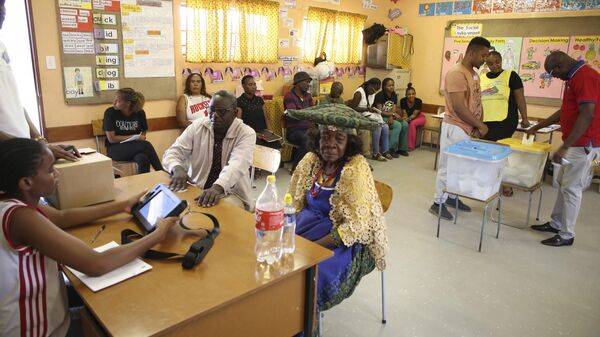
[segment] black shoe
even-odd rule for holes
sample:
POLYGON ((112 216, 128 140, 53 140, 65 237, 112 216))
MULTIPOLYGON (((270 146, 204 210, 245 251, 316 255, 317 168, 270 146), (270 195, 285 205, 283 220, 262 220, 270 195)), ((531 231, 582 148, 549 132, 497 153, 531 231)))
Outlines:
POLYGON ((401 151, 403 150, 397 152, 399 155, 406 156, 406 157, 410 155, 409 154, 407 151, 401 151))
POLYGON ((532 224, 531 229, 538 231, 546 232, 559 233, 559 230, 554 228, 550 225, 550 222, 547 222, 541 225, 533 225, 532 224))
MULTIPOLYGON (((442 204, 441 211, 441 215, 440 217, 446 220, 453 220, 453 216, 452 215, 445 206, 445 205, 442 204)), ((437 217, 438 215, 439 208, 439 204, 434 203, 431 207, 430 206, 429 212, 437 217)))
POLYGON ((560 246, 569 246, 573 244, 574 242, 574 238, 567 239, 563 239, 560 235, 556 235, 551 238, 541 241, 542 244, 549 246, 559 247, 560 246))
POLYGON ((390 151, 389 154, 394 158, 399 158, 399 154, 398 152, 394 152, 390 151))
MULTIPOLYGON (((467 212, 471 212, 471 208, 467 205, 463 203, 459 198, 458 201, 458 209, 461 211, 467 212)), ((456 199, 448 198, 445 203, 448 207, 455 208, 456 199)))

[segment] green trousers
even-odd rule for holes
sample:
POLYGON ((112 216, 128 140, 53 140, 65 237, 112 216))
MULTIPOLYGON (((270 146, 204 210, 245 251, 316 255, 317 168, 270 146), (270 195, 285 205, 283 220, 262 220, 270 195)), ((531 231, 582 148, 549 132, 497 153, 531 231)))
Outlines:
POLYGON ((405 121, 399 122, 401 121, 394 120, 393 124, 390 127, 389 139, 389 143, 390 151, 408 151, 408 123, 405 121))

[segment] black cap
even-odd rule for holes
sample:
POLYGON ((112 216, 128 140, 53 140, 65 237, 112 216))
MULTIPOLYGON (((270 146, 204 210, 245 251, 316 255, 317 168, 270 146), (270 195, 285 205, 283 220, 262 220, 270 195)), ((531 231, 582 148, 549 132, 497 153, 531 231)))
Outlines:
POLYGON ((306 80, 312 80, 312 78, 307 72, 301 71, 294 75, 293 84, 294 85, 306 80))

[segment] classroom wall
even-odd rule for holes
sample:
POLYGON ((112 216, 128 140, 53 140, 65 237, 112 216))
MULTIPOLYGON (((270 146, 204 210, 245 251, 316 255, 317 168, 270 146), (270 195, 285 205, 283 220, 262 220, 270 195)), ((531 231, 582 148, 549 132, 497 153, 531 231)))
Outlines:
MULTIPOLYGON (((564 11, 552 12, 507 14, 460 15, 423 17, 418 17, 418 4, 426 1, 411 1, 399 2, 403 15, 398 21, 404 26, 408 27, 409 33, 414 36, 415 53, 412 58, 412 81, 417 91, 418 96, 426 103, 444 105, 444 98, 439 92, 439 83, 442 61, 442 54, 444 39, 444 30, 448 21, 457 20, 471 20, 506 19, 521 18, 519 19, 557 17, 569 17, 596 16, 600 15, 600 10, 593 10, 573 12, 564 11)), ((544 118, 556 111, 558 107, 551 107, 528 104, 529 116, 544 118)), ((546 32, 540 32, 540 36, 551 35, 546 32)))
MULTIPOLYGON (((91 105, 66 105, 64 101, 61 64, 60 59, 59 34, 56 15, 56 0, 32 1, 33 20, 38 61, 40 65, 40 71, 42 96, 42 102, 44 109, 44 121, 46 128, 53 128, 89 124, 92 119, 102 118, 103 112, 109 104, 91 105), (45 59, 47 55, 56 57, 57 69, 50 70, 46 69, 45 59)), ((301 30, 303 19, 306 15, 309 6, 322 7, 364 14, 368 16, 366 26, 370 26, 374 22, 389 22, 386 16, 388 8, 394 3, 380 1, 381 3, 377 10, 367 10, 363 8, 360 0, 341 0, 342 5, 335 5, 318 1, 297 1, 297 7, 289 9, 288 17, 294 18, 294 28, 301 30)), ((145 108, 148 118, 155 118, 175 116, 176 97, 172 100, 166 100, 148 101, 145 108)), ((179 52, 181 48, 180 35, 176 33, 174 38, 176 55, 176 79, 178 96, 183 92, 183 84, 185 79, 181 74, 183 68, 199 68, 204 69, 208 64, 186 63, 183 56, 179 52)), ((281 95, 281 90, 286 81, 279 77, 275 80, 270 82, 264 82, 265 94, 281 95)), ((362 83, 364 79, 357 76, 352 79, 347 79, 344 75, 345 98, 350 99, 354 89, 362 83)), ((227 81, 217 84, 207 83, 208 91, 213 92, 221 89, 234 90, 237 83, 227 81)), ((180 24, 179 13, 180 0, 174 0, 174 26, 177 33, 180 24)), ((280 56, 300 56, 299 47, 280 50, 280 56)), ((279 34, 281 38, 289 37, 289 28, 285 27, 281 18, 279 34)), ((209 64, 212 68, 225 69, 230 63, 209 64)), ((264 64, 247 64, 254 68, 261 68, 264 64)), ((267 65, 273 68, 277 68, 280 64, 267 65)), ((246 64, 235 64, 243 68, 246 64)), ((291 67, 298 63, 294 62, 291 67)))

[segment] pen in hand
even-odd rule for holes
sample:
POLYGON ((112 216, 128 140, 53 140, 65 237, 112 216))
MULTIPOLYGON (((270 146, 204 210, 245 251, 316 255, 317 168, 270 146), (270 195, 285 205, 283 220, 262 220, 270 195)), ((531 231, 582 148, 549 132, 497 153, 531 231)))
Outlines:
POLYGON ((102 225, 97 231, 92 238, 90 242, 90 244, 93 244, 95 241, 103 231, 104 230, 106 226, 104 225, 102 225))

